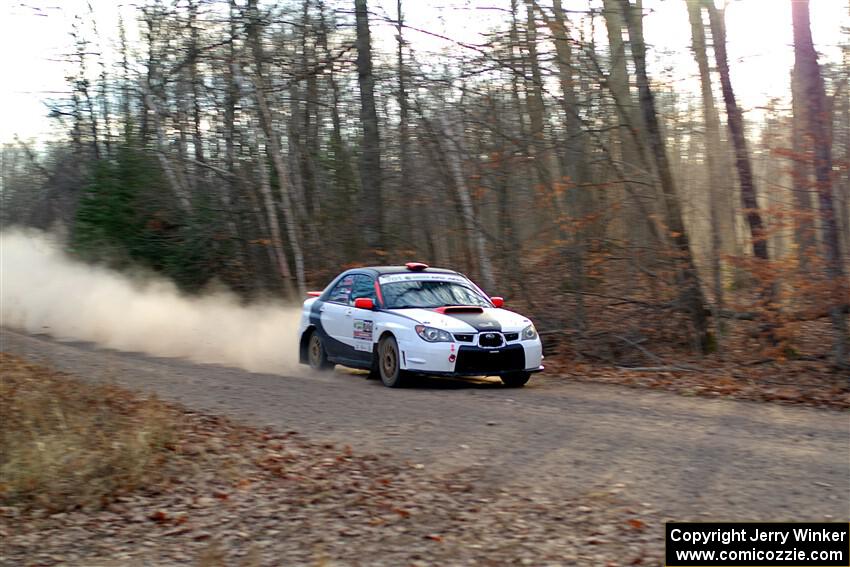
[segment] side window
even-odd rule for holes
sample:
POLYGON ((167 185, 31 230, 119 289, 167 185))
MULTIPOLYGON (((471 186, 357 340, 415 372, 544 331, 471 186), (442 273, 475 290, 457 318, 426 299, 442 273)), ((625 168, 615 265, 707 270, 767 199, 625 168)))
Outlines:
POLYGON ((352 289, 354 282, 354 276, 346 276, 333 288, 328 298, 328 301, 348 304, 352 294, 352 289))
POLYGON ((377 302, 374 279, 368 275, 360 274, 355 274, 354 277, 353 287, 350 298, 350 301, 352 305, 357 298, 367 298, 372 299, 373 302, 377 302))

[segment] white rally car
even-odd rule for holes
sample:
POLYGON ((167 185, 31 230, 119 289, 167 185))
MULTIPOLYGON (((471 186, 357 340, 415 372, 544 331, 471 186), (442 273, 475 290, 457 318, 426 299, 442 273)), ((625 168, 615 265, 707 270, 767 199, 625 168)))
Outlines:
POLYGON ((404 266, 355 268, 341 273, 321 292, 310 292, 311 298, 305 301, 299 327, 299 361, 317 370, 331 369, 336 364, 369 370, 378 375, 387 387, 402 386, 407 375, 414 374, 457 376, 499 376, 506 386, 517 387, 525 385, 531 374, 542 370, 542 345, 534 326, 528 318, 502 308, 503 300, 499 297, 489 297, 467 277, 455 271, 433 268, 421 263, 409 263, 404 266))

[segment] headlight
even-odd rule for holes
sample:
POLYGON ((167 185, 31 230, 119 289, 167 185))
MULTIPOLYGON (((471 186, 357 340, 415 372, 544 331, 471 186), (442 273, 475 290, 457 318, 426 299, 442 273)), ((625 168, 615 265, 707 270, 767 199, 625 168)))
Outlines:
POLYGON ((533 324, 528 326, 522 331, 521 336, 522 340, 535 340, 538 336, 537 332, 533 324))
POLYGON ((454 342, 451 334, 445 331, 431 327, 421 325, 417 325, 415 329, 418 335, 424 340, 428 342, 454 342))

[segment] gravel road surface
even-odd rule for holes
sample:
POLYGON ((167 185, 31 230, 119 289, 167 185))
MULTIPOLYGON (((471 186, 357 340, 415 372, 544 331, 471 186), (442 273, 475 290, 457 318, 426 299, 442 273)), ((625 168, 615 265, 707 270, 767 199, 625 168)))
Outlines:
POLYGON ((414 387, 394 391, 362 375, 339 370, 321 375, 303 371, 281 376, 101 349, 91 344, 61 341, 2 329, 0 349, 90 380, 107 381, 160 396, 196 409, 230 416, 252 424, 297 431, 314 440, 346 443, 357 451, 393 455, 443 474, 473 468, 494 487, 522 490, 532 486, 552 494, 579 495, 616 486, 627 497, 674 520, 845 520, 850 518, 850 414, 835 411, 717 399, 685 397, 663 392, 567 381, 556 376, 536 375, 524 389, 508 389, 493 381, 419 380, 414 387))

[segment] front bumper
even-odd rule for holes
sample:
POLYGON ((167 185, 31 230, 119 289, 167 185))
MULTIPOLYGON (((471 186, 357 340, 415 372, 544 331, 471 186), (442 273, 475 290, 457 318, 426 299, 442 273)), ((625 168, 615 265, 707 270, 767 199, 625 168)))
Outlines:
MULTIPOLYGON (((483 372, 477 372, 473 371, 465 372, 446 372, 419 370, 407 370, 411 373, 432 376, 459 377, 493 376, 499 377, 512 374, 516 374, 518 371, 483 372)), ((545 369, 542 365, 534 369, 525 369, 519 372, 536 373, 541 372, 545 369)))
POLYGON ((500 376, 520 372, 539 372, 543 370, 542 361, 542 346, 539 340, 512 342, 498 348, 485 348, 466 344, 452 343, 428 343, 418 338, 414 340, 399 343, 402 355, 402 368, 413 373, 458 376, 500 376))

